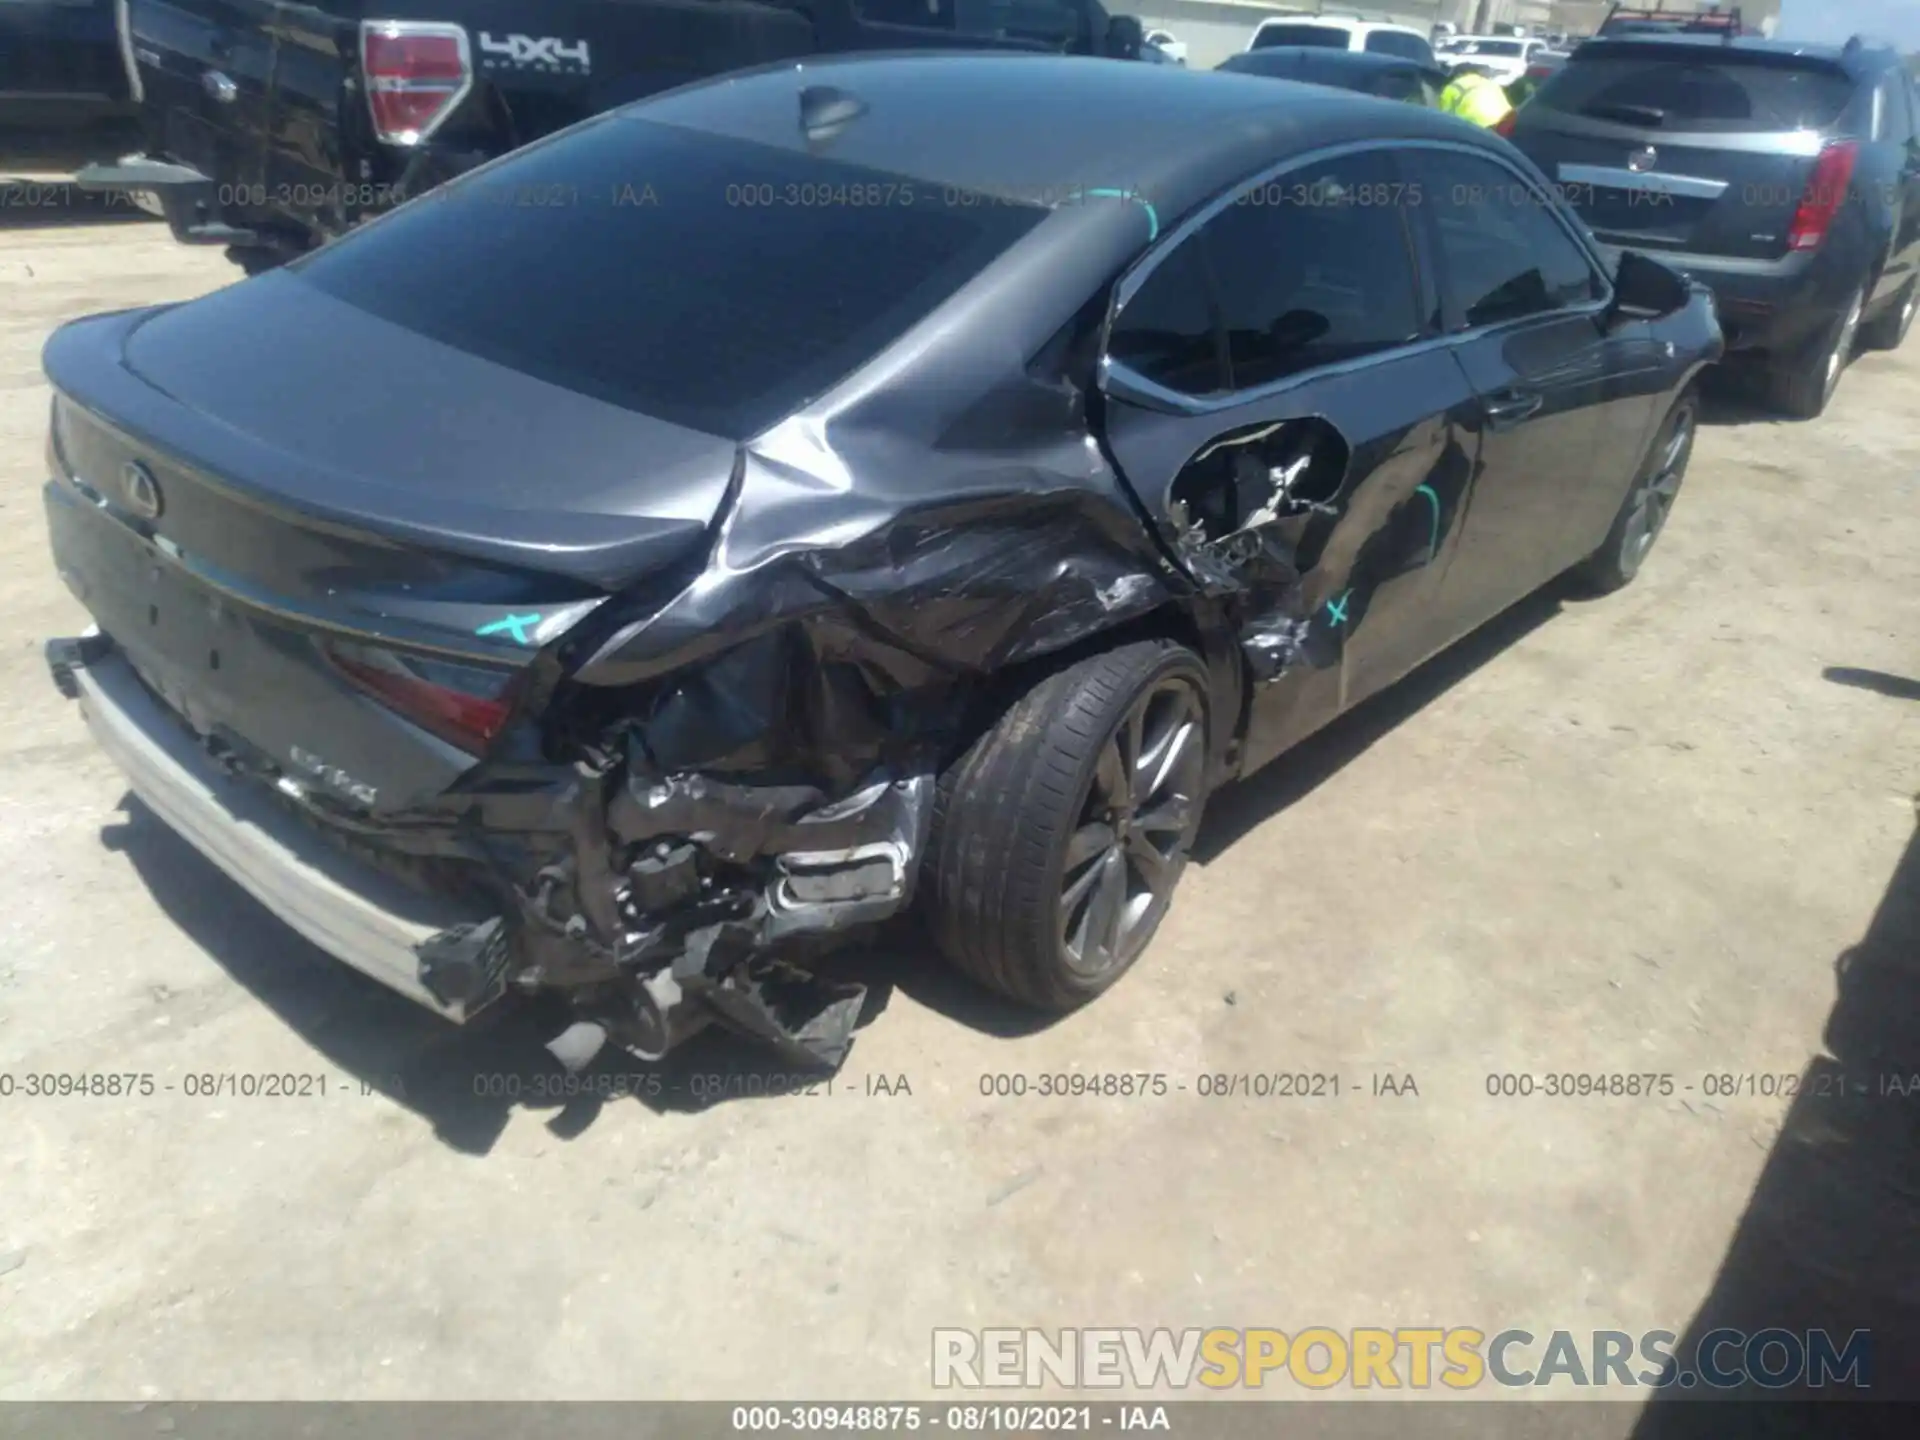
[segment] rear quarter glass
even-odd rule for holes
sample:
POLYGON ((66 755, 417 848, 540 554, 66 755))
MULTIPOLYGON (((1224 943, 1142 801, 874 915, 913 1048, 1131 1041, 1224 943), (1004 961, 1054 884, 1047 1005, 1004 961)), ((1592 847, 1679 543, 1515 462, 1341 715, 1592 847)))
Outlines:
POLYGON ((1749 134, 1828 129, 1840 120, 1854 94, 1851 80, 1828 67, 1762 63, 1720 55, 1704 54, 1672 58, 1610 57, 1571 61, 1548 80, 1532 102, 1545 110, 1602 119, 1636 111, 1660 112, 1659 129, 1675 132, 1749 134))
POLYGON ((1016 201, 955 205, 940 186, 728 137, 622 118, 585 128, 442 188, 291 265, 293 279, 396 325, 535 378, 688 428, 731 439, 749 438, 838 382, 936 308, 1044 218, 1046 209, 1016 201))

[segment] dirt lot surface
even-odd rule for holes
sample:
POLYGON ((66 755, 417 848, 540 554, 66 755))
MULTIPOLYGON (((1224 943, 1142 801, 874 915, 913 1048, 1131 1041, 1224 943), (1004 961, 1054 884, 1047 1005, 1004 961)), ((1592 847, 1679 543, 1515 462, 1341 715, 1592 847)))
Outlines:
POLYGON ((1781 425, 1724 407, 1703 438, 1674 520, 1639 584, 1609 601, 1533 600, 1241 789, 1218 796, 1177 908, 1139 971, 1090 1011, 1036 1030, 912 956, 830 1093, 702 1101, 709 1090, 764 1083, 752 1052, 705 1036, 649 1098, 556 1098, 536 1016, 457 1033, 312 950, 142 810, 48 680, 39 644, 86 622, 50 567, 39 491, 48 397, 38 352, 54 325, 91 311, 185 298, 234 279, 219 253, 180 248, 148 222, 18 224, 0 231, 0 605, 0 1074, 20 1082, 0 1104, 0 1397, 911 1397, 930 1393, 929 1330, 939 1326, 1454 1326, 1681 1331, 1753 1246, 1886 1316, 1912 1318, 1913 1216, 1881 1205, 1911 1154, 1815 1142, 1791 1197, 1750 1208, 1790 1111, 1779 1095, 1708 1096, 1706 1075, 1803 1077, 1828 1045, 1840 956, 1872 938, 1880 983, 1856 1021, 1920 1014, 1920 943, 1891 883, 1913 836, 1920 775, 1920 350, 1861 358, 1825 421, 1781 425), (1492 1098, 1490 1073, 1671 1074, 1675 1093, 1651 1098, 1492 1098), (989 1097, 992 1076, 1162 1074, 1168 1093, 1130 1098, 989 1097), (146 1098, 29 1098, 23 1076, 98 1071, 155 1076, 146 1098), (1337 1099, 1203 1096, 1213 1075, 1337 1075, 1337 1099), (259 1073, 325 1077, 324 1097, 187 1093, 259 1073), (1411 1077, 1418 1093, 1374 1095, 1375 1076, 1411 1077))

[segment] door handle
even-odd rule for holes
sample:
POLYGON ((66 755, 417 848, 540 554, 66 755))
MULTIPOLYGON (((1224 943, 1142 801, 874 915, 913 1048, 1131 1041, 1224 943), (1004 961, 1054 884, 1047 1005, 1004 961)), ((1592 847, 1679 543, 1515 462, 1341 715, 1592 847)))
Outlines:
POLYGON ((1511 390, 1500 392, 1487 398, 1484 403, 1485 414, 1490 428, 1500 431, 1513 429, 1540 411, 1544 405, 1544 396, 1537 393, 1511 390))

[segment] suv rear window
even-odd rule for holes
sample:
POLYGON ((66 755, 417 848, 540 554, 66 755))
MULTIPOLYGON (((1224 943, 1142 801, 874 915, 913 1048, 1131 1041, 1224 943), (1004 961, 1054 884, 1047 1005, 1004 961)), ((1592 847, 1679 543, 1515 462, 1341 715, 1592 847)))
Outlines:
POLYGON ((1678 131, 1764 133, 1827 128, 1839 121, 1852 96, 1852 82, 1839 72, 1822 67, 1746 62, 1729 56, 1703 54, 1696 58, 1621 56, 1575 58, 1544 85, 1531 103, 1549 110, 1678 131))
POLYGON ((480 174, 456 180, 292 264, 291 274, 338 299, 435 340, 553 384, 717 436, 746 439, 832 386, 938 306, 1045 217, 1046 209, 1012 200, 963 204, 942 186, 730 138, 619 116, 522 152, 480 174))
POLYGON ((1337 27, 1307 24, 1280 24, 1263 26, 1254 37, 1253 48, 1298 47, 1351 49, 1351 32, 1337 27))

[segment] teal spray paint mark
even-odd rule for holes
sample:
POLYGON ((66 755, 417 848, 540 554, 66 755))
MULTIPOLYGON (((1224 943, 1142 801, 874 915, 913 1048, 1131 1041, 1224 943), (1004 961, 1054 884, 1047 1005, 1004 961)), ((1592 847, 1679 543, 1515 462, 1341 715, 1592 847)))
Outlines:
POLYGON ((1431 530, 1428 563, 1434 559, 1437 553, 1441 507, 1437 494, 1429 485, 1421 484, 1415 493, 1424 494, 1432 506, 1431 530))
POLYGON ((525 646, 532 643, 524 627, 538 624, 542 618, 540 613, 525 615, 509 614, 503 618, 479 627, 474 632, 477 636, 488 637, 505 633, 510 634, 516 643, 525 646))
POLYGON ((1148 218, 1150 228, 1149 243, 1157 239, 1160 228, 1156 210, 1152 204, 1140 196, 1130 191, 1112 188, 1091 189, 1085 193, 1091 197, 1124 199, 1134 201, 1142 206, 1148 218))
POLYGON ((1326 608, 1330 624, 1335 627, 1339 627, 1345 623, 1347 616, 1347 607, 1352 591, 1349 589, 1336 599, 1328 602, 1326 608))

